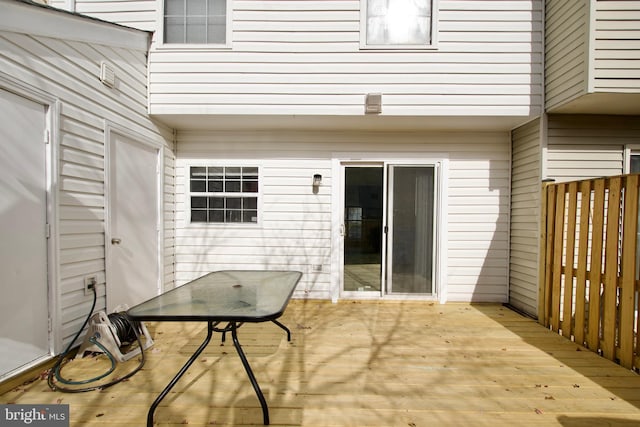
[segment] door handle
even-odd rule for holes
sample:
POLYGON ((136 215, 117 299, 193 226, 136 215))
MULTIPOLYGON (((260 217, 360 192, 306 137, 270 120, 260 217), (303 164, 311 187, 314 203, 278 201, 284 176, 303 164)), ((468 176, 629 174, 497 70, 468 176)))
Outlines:
POLYGON ((111 241, 112 244, 115 245, 119 245, 121 243, 121 239, 119 238, 112 238, 111 241))

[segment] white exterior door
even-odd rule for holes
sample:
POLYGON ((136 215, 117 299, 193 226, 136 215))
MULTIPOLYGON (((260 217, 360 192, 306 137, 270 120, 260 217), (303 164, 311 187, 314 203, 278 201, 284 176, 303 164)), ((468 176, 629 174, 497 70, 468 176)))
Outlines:
POLYGON ((47 195, 46 146, 44 139, 46 126, 44 105, 0 89, 0 199, 0 291, 2 296, 0 300, 0 379, 11 372, 35 363, 50 355, 48 324, 49 319, 47 265, 47 195))
POLYGON ((133 306, 158 294, 160 289, 160 219, 159 210, 160 168, 160 149, 112 130, 109 134, 108 159, 108 230, 106 234, 107 258, 107 289, 106 294, 107 310, 111 312, 121 305, 133 306))

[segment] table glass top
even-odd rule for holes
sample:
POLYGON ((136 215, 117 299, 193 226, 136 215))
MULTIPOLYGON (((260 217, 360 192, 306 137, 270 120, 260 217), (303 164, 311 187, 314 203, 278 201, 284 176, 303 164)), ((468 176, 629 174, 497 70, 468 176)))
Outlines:
POLYGON ((262 321, 275 319, 282 314, 302 274, 295 271, 231 271, 212 272, 131 308, 127 313, 133 320, 181 320, 262 321))

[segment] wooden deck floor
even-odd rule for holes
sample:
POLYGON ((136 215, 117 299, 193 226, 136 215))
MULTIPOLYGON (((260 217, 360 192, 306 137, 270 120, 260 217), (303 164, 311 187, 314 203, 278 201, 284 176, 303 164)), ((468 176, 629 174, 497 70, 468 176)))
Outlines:
MULTIPOLYGON (((341 302, 293 301, 281 320, 292 329, 293 339, 289 344, 283 331, 271 323, 244 326, 238 334, 270 407, 272 426, 407 426, 623 426, 640 425, 640 376, 581 348, 524 317, 499 305, 438 304, 421 302, 341 302)), ((105 390, 72 394, 51 391, 42 378, 0 395, 0 403, 69 403, 72 426, 144 426, 149 405, 204 338, 205 325, 193 323, 147 324, 156 344, 146 352, 147 361, 143 370, 128 380, 105 390)), ((230 341, 222 347, 217 336, 157 410, 156 421, 161 426, 262 425, 261 408, 230 341)), ((101 372, 106 365, 103 355, 71 362, 63 371, 66 377, 87 378, 101 372)), ((130 369, 138 363, 134 360, 119 365, 118 370, 130 369)))

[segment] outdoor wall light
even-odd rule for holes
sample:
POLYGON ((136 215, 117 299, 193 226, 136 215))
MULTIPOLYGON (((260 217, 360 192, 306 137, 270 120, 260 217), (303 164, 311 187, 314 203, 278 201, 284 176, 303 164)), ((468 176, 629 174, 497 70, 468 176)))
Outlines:
POLYGON ((322 175, 320 174, 314 174, 313 177, 313 186, 315 187, 320 186, 320 185, 322 181, 322 175))

